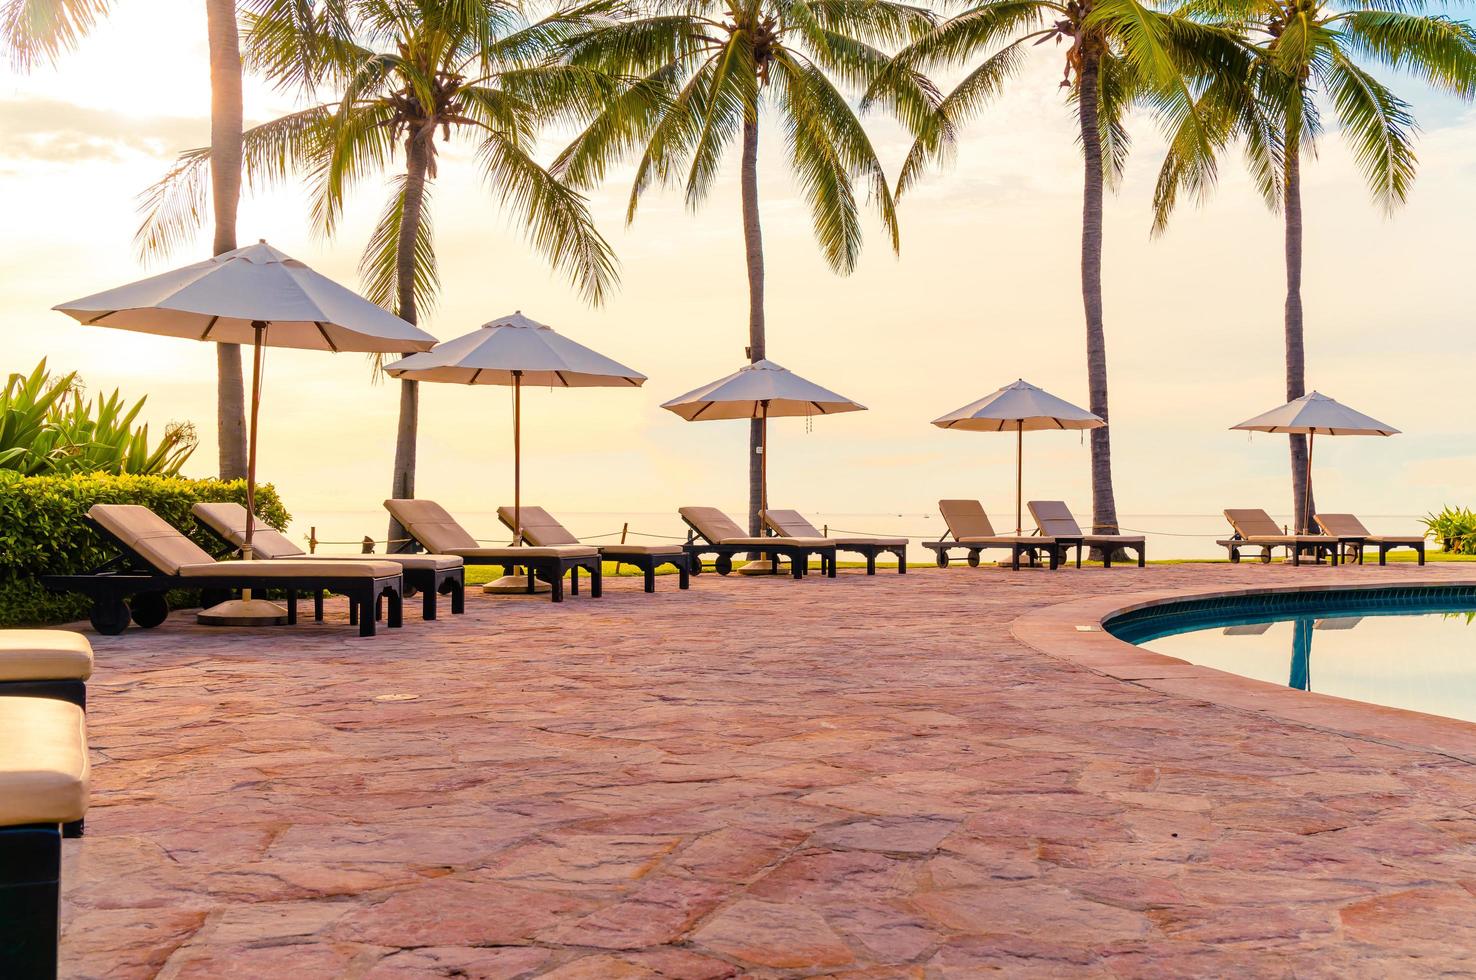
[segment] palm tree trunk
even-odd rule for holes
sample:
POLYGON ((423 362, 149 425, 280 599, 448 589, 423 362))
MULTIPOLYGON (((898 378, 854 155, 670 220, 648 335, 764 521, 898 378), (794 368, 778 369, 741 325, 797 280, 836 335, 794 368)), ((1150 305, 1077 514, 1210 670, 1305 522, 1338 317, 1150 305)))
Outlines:
MULTIPOLYGON (((397 244, 397 314, 412 325, 417 323, 416 295, 414 289, 414 249, 421 225, 426 178, 430 157, 429 135, 412 131, 406 142, 407 167, 403 206, 397 244)), ((418 423, 418 381, 402 380, 391 496, 397 499, 414 498, 418 423)), ((403 541, 406 535, 402 526, 392 517, 389 523, 387 551, 393 552, 409 548, 403 541)))
MULTIPOLYGON (((1293 400, 1305 394, 1305 354, 1301 289, 1303 224, 1300 187, 1300 167, 1299 140, 1290 132, 1286 141, 1284 185, 1286 292, 1284 321, 1287 401, 1293 400)), ((1309 528, 1315 504, 1306 497, 1307 463, 1307 439, 1301 435, 1290 435, 1289 440, 1295 522, 1294 530, 1301 531, 1309 528)))
MULTIPOLYGON (((1078 112, 1085 163, 1081 263, 1082 294, 1085 314, 1090 411, 1105 420, 1109 420, 1106 352, 1103 322, 1101 279, 1103 228, 1104 170, 1098 115, 1100 49, 1099 42, 1088 40, 1083 47, 1079 81, 1078 112)), ((1090 435, 1093 523, 1095 533, 1116 534, 1118 529, 1111 469, 1110 428, 1092 429, 1090 435)))
MULTIPOLYGON (((241 183, 243 110, 241 61, 234 0, 206 0, 207 26, 212 100, 211 120, 210 167, 214 229, 213 254, 218 255, 237 248, 236 227, 241 183)), ((232 344, 216 344, 218 380, 217 409, 219 477, 228 480, 244 478, 248 469, 241 348, 232 344)))
MULTIPOLYGON (((756 117, 744 122, 741 171, 742 211, 749 290, 749 335, 748 356, 751 363, 764 359, 766 354, 764 295, 764 262, 759 211, 757 165, 758 145, 758 122, 756 117)), ((750 424, 749 473, 749 533, 756 536, 762 533, 760 516, 763 473, 763 440, 762 421, 755 419, 750 424)))

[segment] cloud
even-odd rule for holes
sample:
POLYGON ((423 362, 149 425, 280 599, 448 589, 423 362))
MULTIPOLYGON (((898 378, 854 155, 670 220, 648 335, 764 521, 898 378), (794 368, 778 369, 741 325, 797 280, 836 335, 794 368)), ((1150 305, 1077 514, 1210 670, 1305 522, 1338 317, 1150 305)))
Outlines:
POLYGON ((169 157, 179 150, 208 143, 210 125, 204 117, 168 116, 132 116, 91 108, 62 100, 29 98, 0 100, 0 132, 6 133, 5 157, 11 161, 26 160, 60 163, 117 160, 130 153, 169 157))

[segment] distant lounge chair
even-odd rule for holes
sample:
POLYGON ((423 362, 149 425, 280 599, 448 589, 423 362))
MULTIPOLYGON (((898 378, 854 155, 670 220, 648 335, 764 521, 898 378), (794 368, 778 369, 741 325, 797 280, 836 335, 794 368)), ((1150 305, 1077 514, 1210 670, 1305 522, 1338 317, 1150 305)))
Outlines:
POLYGON ((1083 549, 1100 549, 1105 567, 1111 567, 1113 552, 1119 549, 1131 550, 1136 554, 1138 567, 1144 567, 1146 558, 1145 540, 1144 536, 1092 534, 1084 533, 1066 504, 1061 501, 1030 501, 1027 505, 1041 535, 1054 538, 1066 548, 1075 547, 1077 568, 1081 566, 1083 549))
POLYGON ((935 542, 922 542, 923 546, 936 552, 937 567, 946 568, 950 561, 950 552, 955 549, 966 549, 968 565, 976 567, 979 563, 980 552, 987 549, 1008 549, 1011 553, 1011 568, 1019 570, 1020 558, 1024 555, 1032 565, 1037 563, 1039 553, 1047 554, 1051 570, 1059 567, 1064 549, 1051 537, 1035 535, 997 535, 980 502, 976 500, 939 500, 939 508, 952 536, 951 540, 946 536, 935 542))
MULTIPOLYGON (((670 565, 677 569, 679 576, 679 588, 688 589, 692 560, 679 543, 651 545, 615 543, 597 546, 602 559, 622 564, 629 564, 644 572, 644 592, 655 593, 655 570, 662 565, 670 565)), ((521 526, 524 539, 535 547, 583 546, 581 542, 542 507, 522 506, 521 511, 521 526)), ((513 508, 504 506, 498 509, 498 518, 511 530, 516 530, 518 523, 513 508)))
POLYGON ((0 697, 0 975, 16 978, 49 978, 57 976, 63 837, 79 837, 88 802, 90 773, 85 716, 81 708, 64 700, 44 697, 0 697))
MULTIPOLYGON (((735 555, 752 552, 764 555, 772 562, 779 556, 790 559, 792 577, 799 580, 807 573, 810 555, 820 557, 823 575, 834 578, 836 573, 836 544, 824 537, 804 538, 786 538, 770 536, 750 536, 733 520, 717 508, 705 507, 680 507, 679 514, 691 530, 688 542, 682 549, 692 557, 692 574, 700 573, 702 554, 715 554, 714 568, 720 575, 728 575, 732 570, 732 559, 735 555)), ((770 570, 777 573, 777 563, 770 570)))
MULTIPOLYGON (((436 600, 438 595, 445 594, 451 596, 451 612, 458 615, 464 611, 464 564, 461 558, 448 555, 418 554, 346 554, 324 555, 308 554, 279 532, 258 520, 253 530, 253 557, 274 560, 391 561, 400 566, 406 587, 422 594, 422 618, 429 621, 436 618, 436 600)), ((191 512, 199 523, 233 549, 239 550, 244 543, 247 512, 244 506, 234 502, 195 503, 191 512)))
POLYGON ((1327 534, 1339 539, 1339 550, 1345 549, 1344 558, 1356 556, 1357 563, 1362 564, 1364 547, 1371 546, 1378 548, 1379 565, 1385 565, 1387 552, 1396 548, 1407 547, 1416 551, 1418 565, 1425 565, 1425 536, 1392 536, 1372 534, 1354 514, 1317 514, 1316 521, 1327 534))
POLYGON ((25 696, 49 697, 68 701, 86 710, 86 682, 92 674, 94 659, 91 645, 84 635, 71 631, 50 629, 0 629, 0 697, 25 696))
POLYGON ((550 583, 551 602, 563 602, 563 579, 566 573, 570 576, 570 594, 579 594, 578 570, 585 569, 590 574, 590 596, 598 599, 602 594, 601 561, 598 549, 590 546, 528 547, 505 546, 483 547, 437 502, 421 499, 389 499, 383 505, 417 544, 428 552, 459 557, 467 564, 500 566, 508 576, 518 567, 527 568, 527 593, 535 592, 535 578, 550 583))
POLYGON ((764 523, 780 537, 818 539, 833 542, 837 550, 860 554, 866 561, 867 575, 876 574, 876 560, 879 555, 889 553, 898 557, 898 574, 905 574, 907 569, 906 554, 908 539, 870 536, 825 536, 795 510, 768 510, 764 512, 764 523))
MULTIPOLYGON (((139 505, 95 504, 87 512, 87 521, 120 549, 122 555, 90 573, 42 576, 42 584, 55 591, 80 593, 93 598, 92 624, 101 634, 121 634, 131 620, 145 629, 162 624, 170 611, 165 597, 169 589, 199 589, 208 594, 242 589, 287 591, 289 625, 297 622, 297 593, 327 590, 347 595, 362 636, 375 635, 375 607, 380 595, 389 597, 388 627, 400 627, 403 580, 400 566, 388 561, 291 560, 219 561, 147 508, 139 505)), ((316 603, 315 614, 321 616, 321 603, 316 603)))
POLYGON ((1250 509, 1226 509, 1224 513, 1234 532, 1232 538, 1216 541, 1219 545, 1227 548, 1231 563, 1239 563, 1241 548, 1260 548, 1260 563, 1270 563, 1274 548, 1287 548, 1294 565, 1300 565, 1303 552, 1310 552, 1316 561, 1327 555, 1335 565, 1338 560, 1338 542, 1336 538, 1326 535, 1286 534, 1264 510, 1250 509))

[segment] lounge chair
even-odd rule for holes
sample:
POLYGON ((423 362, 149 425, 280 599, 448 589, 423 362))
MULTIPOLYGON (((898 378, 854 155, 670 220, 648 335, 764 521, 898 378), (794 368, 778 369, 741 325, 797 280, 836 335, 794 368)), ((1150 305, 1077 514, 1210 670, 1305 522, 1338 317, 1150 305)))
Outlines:
POLYGON ((57 698, 86 709, 86 682, 92 674, 94 657, 91 646, 85 636, 71 631, 47 629, 0 629, 0 697, 29 696, 57 698))
MULTIPOLYGON (((464 564, 461 558, 448 555, 420 554, 376 554, 320 555, 308 554, 278 531, 258 521, 253 531, 253 554, 256 559, 276 560, 391 561, 400 566, 406 588, 421 593, 423 620, 435 620, 437 595, 450 595, 453 615, 464 612, 464 564)), ((244 543, 247 512, 244 506, 233 502, 196 503, 191 511, 197 521, 233 549, 239 550, 244 543)))
POLYGON ((684 551, 691 556, 693 575, 701 571, 701 555, 715 554, 714 568, 721 576, 732 572, 732 560, 735 555, 746 553, 759 553, 771 561, 771 573, 777 573, 777 557, 789 558, 792 578, 800 579, 807 573, 811 554, 819 557, 823 575, 834 578, 836 573, 836 544, 822 537, 806 538, 785 538, 770 536, 750 536, 733 520, 717 508, 705 507, 680 507, 679 514, 690 530, 684 551))
MULTIPOLYGON (((86 514, 87 522, 119 548, 120 556, 89 573, 42 576, 42 584, 54 591, 82 593, 93 599, 91 622, 100 633, 113 636, 124 631, 130 620, 145 629, 161 625, 170 613, 166 593, 172 589, 199 589, 208 596, 244 589, 287 591, 289 625, 297 622, 297 593, 327 590, 347 595, 363 636, 375 635, 375 606, 380 595, 389 597, 388 627, 401 626, 402 573, 399 565, 385 561, 285 560, 219 561, 147 508, 139 505, 94 504, 86 514)), ((320 602, 314 612, 321 616, 320 602)))
POLYGON ((935 551, 938 568, 948 568, 952 549, 965 549, 969 566, 978 567, 981 551, 988 549, 1008 549, 1011 553, 1011 567, 1018 571, 1022 555, 1033 565, 1037 563, 1039 554, 1044 553, 1052 570, 1059 567, 1064 549, 1053 538, 1037 535, 997 535, 979 500, 948 500, 939 500, 939 508, 949 532, 935 542, 922 542, 923 546, 935 551))
POLYGON ((417 544, 428 552, 459 557, 467 565, 490 565, 502 567, 505 575, 511 575, 519 567, 527 569, 527 593, 532 594, 536 587, 536 578, 549 582, 551 602, 563 602, 563 575, 570 575, 570 594, 579 595, 578 573, 582 568, 590 573, 590 595, 596 599, 602 595, 601 562, 599 550, 591 546, 527 547, 506 546, 484 547, 436 502, 422 499, 389 499, 383 505, 417 544))
POLYGON ((1066 504, 1061 501, 1030 501, 1027 505, 1041 535, 1054 538, 1066 548, 1074 547, 1076 551, 1076 566, 1081 568, 1082 552, 1088 549, 1100 549, 1105 567, 1111 567, 1113 553, 1120 549, 1132 551, 1136 554, 1138 567, 1144 567, 1146 558, 1145 540, 1144 536, 1092 534, 1084 533, 1066 504))
POLYGON ((1372 534, 1354 514, 1317 514, 1316 521, 1327 534, 1339 539, 1339 548, 1347 559, 1354 556, 1359 564, 1363 564, 1363 552, 1365 547, 1372 546, 1378 549, 1379 565, 1385 565, 1387 552, 1396 548, 1407 547, 1416 551, 1418 565, 1425 565, 1425 536, 1393 536, 1372 534))
POLYGON ((879 555, 889 553, 898 557, 898 574, 905 574, 907 569, 906 554, 908 539, 868 536, 847 536, 833 537, 825 536, 795 510, 767 510, 764 514, 764 523, 780 537, 819 539, 834 542, 837 552, 844 551, 859 554, 865 558, 868 576, 876 574, 876 560, 879 555))
POLYGON ((1300 565, 1303 553, 1311 553, 1316 561, 1327 555, 1335 565, 1338 560, 1338 540, 1328 535, 1286 534, 1264 510, 1248 509, 1226 509, 1224 514, 1234 533, 1231 538, 1217 541, 1218 545, 1226 547, 1231 563, 1240 563, 1240 550, 1246 548, 1260 548, 1260 563, 1270 563, 1274 548, 1287 548, 1294 565, 1300 565))
MULTIPOLYGON (((596 546, 603 560, 632 565, 644 572, 644 592, 655 593, 655 570, 662 565, 670 565, 678 570, 680 589, 688 589, 690 581, 691 559, 678 544, 649 545, 619 543, 596 546)), ((521 525, 524 539, 536 547, 580 546, 581 542, 541 507, 522 506, 521 511, 521 525)), ((513 508, 504 506, 498 509, 499 519, 511 530, 516 530, 518 524, 513 508)))
POLYGON ((90 771, 83 709, 64 700, 41 697, 0 697, 0 973, 9 978, 57 977, 58 957, 62 838, 78 834, 87 808, 90 771))

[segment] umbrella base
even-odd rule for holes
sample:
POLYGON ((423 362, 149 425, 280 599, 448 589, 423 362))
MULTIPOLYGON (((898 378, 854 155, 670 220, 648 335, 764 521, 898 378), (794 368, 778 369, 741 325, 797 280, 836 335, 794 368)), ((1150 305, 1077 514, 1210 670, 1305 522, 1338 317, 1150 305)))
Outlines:
POLYGON ((782 572, 783 562, 776 562, 765 559, 760 560, 750 561, 737 568, 736 572, 741 575, 767 575, 782 572), (778 568, 773 567, 778 564, 778 568))
MULTIPOLYGON (((528 594, 528 578, 526 574, 505 575, 482 586, 485 594, 499 595, 528 594)), ((548 594, 551 590, 551 584, 539 579, 535 579, 533 594, 548 594)))
POLYGON ((252 627, 278 626, 288 624, 288 611, 276 603, 262 599, 244 598, 223 602, 197 614, 197 622, 203 626, 252 627))

